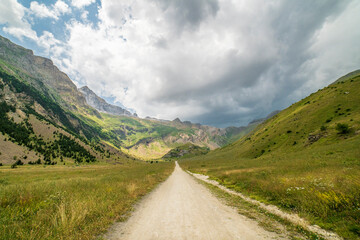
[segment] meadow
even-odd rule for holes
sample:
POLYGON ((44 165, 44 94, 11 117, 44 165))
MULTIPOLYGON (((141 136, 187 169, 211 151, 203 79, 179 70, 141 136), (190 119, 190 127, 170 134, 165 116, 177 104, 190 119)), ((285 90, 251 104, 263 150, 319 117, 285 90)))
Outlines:
POLYGON ((153 164, 129 161, 128 163, 112 164, 98 163, 90 165, 70 166, 32 166, 26 165, 13 169, 8 166, 0 166, 0 239, 93 239, 105 232, 112 223, 125 220, 136 201, 150 191, 159 183, 165 180, 172 173, 174 163, 161 163, 153 164))
POLYGON ((325 146, 315 151, 310 150, 300 153, 286 153, 275 155, 270 155, 255 159, 239 158, 231 154, 209 154, 208 156, 196 157, 179 162, 182 168, 189 171, 208 175, 227 187, 266 203, 274 204, 287 211, 297 213, 312 223, 337 233, 347 239, 359 239, 360 232, 360 148, 355 153, 352 149, 360 144, 359 139, 335 146, 325 146))

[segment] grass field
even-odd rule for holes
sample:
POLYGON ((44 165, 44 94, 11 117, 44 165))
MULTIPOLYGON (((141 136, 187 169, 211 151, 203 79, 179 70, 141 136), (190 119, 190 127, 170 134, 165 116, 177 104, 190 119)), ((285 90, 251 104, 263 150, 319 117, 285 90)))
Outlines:
POLYGON ((360 97, 360 75, 356 74, 335 83, 323 89, 296 103, 260 125, 252 132, 238 141, 223 148, 213 151, 206 155, 179 161, 180 165, 186 170, 207 175, 228 187, 262 201, 277 205, 285 210, 298 213, 312 223, 336 232, 346 239, 360 239, 360 97))
POLYGON ((22 166, 13 170, 7 166, 0 167, 0 233, 1 239, 94 239, 102 233, 115 221, 120 221, 125 219, 127 213, 131 210, 134 203, 142 196, 147 193, 159 183, 167 178, 173 170, 173 163, 166 163, 150 164, 135 162, 113 165, 99 164, 79 166, 22 166))

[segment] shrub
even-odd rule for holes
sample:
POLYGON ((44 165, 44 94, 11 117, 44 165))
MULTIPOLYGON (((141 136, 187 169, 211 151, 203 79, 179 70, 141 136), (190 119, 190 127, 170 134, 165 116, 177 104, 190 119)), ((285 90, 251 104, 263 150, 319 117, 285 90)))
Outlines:
POLYGON ((24 164, 20 159, 18 160, 13 164, 18 165, 23 165, 24 164))
POLYGON ((323 125, 320 127, 321 132, 322 131, 326 131, 327 129, 327 127, 323 125))
POLYGON ((339 123, 336 125, 336 129, 339 133, 340 134, 346 134, 350 132, 350 128, 349 128, 348 124, 345 124, 339 123))
POLYGON ((2 162, 1 164, 0 162, 0 167, 3 166, 2 162))

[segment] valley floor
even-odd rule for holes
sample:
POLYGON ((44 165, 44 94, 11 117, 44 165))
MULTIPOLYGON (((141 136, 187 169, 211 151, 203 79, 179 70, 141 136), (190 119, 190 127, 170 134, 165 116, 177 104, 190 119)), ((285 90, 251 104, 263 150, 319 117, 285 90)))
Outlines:
POLYGON ((203 239, 279 239, 281 237, 275 233, 267 231, 260 227, 257 222, 246 217, 238 214, 236 210, 220 202, 207 188, 200 184, 192 177, 181 169, 176 162, 175 170, 171 176, 144 200, 138 207, 131 218, 125 223, 116 223, 105 237, 107 239, 203 239))

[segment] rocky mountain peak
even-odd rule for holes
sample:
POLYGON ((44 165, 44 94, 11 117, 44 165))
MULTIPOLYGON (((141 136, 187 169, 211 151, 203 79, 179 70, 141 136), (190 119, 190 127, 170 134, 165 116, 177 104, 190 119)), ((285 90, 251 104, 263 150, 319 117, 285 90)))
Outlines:
POLYGON ((138 117, 136 113, 133 114, 129 111, 118 106, 113 105, 108 103, 102 98, 95 94, 89 87, 85 86, 82 87, 78 89, 84 96, 86 100, 87 104, 88 104, 99 111, 100 112, 102 112, 114 115, 121 115, 138 117))
POLYGON ((178 118, 174 119, 172 122, 178 123, 182 123, 182 121, 178 118))

